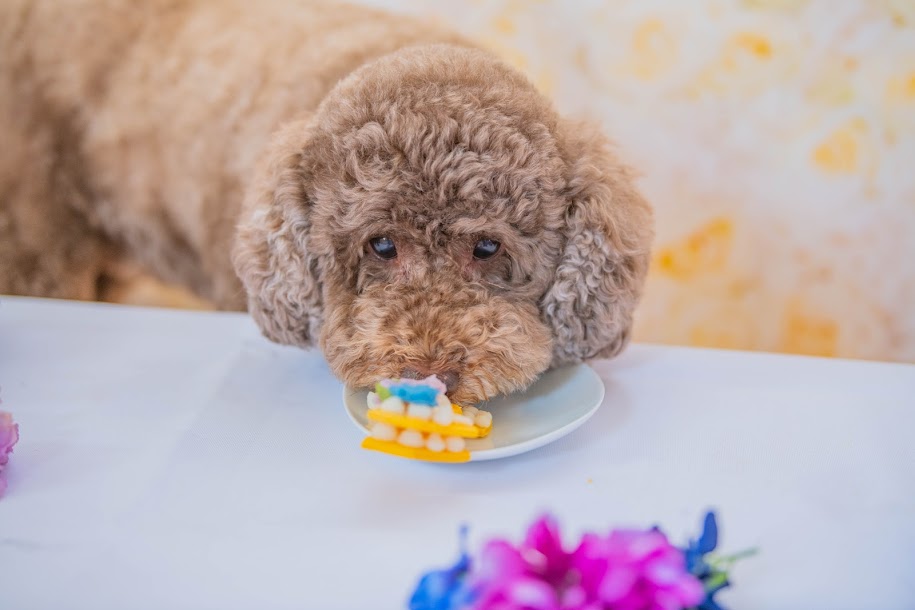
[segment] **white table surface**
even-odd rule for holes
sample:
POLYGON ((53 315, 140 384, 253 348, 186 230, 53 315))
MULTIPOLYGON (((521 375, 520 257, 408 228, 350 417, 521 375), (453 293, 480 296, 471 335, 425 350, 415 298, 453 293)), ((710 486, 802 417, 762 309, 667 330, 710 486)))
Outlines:
POLYGON ((269 344, 244 315, 184 312, 7 298, 0 299, 0 383, 3 405, 21 425, 21 439, 8 468, 9 491, 0 501, 0 609, 314 608, 335 609, 401 608, 420 571, 452 561, 460 522, 472 524, 471 547, 490 534, 519 538, 528 522, 545 509, 557 514, 570 537, 586 529, 662 524, 675 541, 695 533, 707 506, 720 511, 723 551, 758 545, 762 552, 734 570, 735 586, 720 598, 734 609, 886 609, 915 607, 915 367, 680 348, 633 346, 619 359, 592 363, 607 385, 605 404, 584 427, 554 444, 513 459, 455 466, 411 462, 359 449, 360 435, 343 412, 340 387, 318 354, 269 344))

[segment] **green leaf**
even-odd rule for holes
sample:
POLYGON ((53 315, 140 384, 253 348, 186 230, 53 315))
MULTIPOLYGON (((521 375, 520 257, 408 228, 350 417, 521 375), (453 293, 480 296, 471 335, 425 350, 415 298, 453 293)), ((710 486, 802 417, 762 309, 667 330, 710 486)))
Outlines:
POLYGON ((715 572, 711 577, 704 581, 704 584, 707 590, 715 590, 726 582, 728 577, 726 573, 722 572, 715 572))
POLYGON ((708 563, 712 566, 716 568, 727 570, 737 562, 755 555, 760 551, 756 548, 751 548, 731 555, 725 556, 712 557, 708 559, 708 563))

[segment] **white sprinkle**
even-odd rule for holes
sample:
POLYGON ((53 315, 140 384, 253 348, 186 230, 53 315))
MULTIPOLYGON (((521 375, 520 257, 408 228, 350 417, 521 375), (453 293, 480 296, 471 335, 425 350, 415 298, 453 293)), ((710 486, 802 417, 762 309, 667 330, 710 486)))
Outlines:
POLYGON ((492 414, 489 412, 481 411, 474 417, 474 423, 478 426, 484 428, 488 428, 492 423, 492 414))
POLYGON ((391 396, 381 402, 380 407, 382 410, 392 412, 392 413, 403 414, 405 408, 405 404, 399 397, 391 396))
POLYGON ((369 392, 367 398, 367 405, 369 409, 375 409, 380 407, 381 401, 377 393, 373 392, 369 392))
POLYGON ((453 422, 457 424, 473 425, 473 420, 469 417, 462 415, 455 414, 453 418, 453 422))
POLYGON ((429 406, 411 403, 407 405, 407 408, 406 412, 407 416, 424 420, 428 420, 432 418, 433 409, 429 406))
POLYGON ((397 439, 400 444, 409 447, 414 447, 418 448, 424 445, 423 434, 415 430, 405 429, 399 435, 397 439))
POLYGON ((450 425, 454 419, 454 414, 450 405, 447 407, 436 407, 433 411, 433 420, 438 424, 444 426, 450 425))
POLYGON ((462 409, 462 414, 472 419, 480 412, 478 408, 473 406, 467 406, 462 409))
POLYGON ((379 422, 372 422, 370 430, 371 436, 379 440, 386 441, 394 441, 397 437, 397 430, 395 427, 385 423, 379 422))
POLYGON ((436 399, 437 401, 437 406, 444 408, 449 408, 450 410, 452 404, 449 398, 444 394, 439 394, 436 399))
POLYGON ((462 452, 465 448, 465 442, 463 438, 456 436, 449 436, 444 439, 446 447, 449 452, 462 452))
POLYGON ((445 450, 446 446, 445 442, 440 435, 436 433, 431 433, 426 440, 426 447, 430 450, 434 452, 441 452, 445 450))

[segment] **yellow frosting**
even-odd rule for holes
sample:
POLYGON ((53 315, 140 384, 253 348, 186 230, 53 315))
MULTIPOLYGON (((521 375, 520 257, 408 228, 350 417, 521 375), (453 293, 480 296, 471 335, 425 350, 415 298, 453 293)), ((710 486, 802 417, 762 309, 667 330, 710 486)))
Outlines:
MULTIPOLYGON (((426 433, 437 433, 443 436, 458 436, 466 438, 482 438, 489 434, 492 426, 484 428, 474 425, 459 424, 455 423, 445 426, 438 424, 433 421, 419 419, 379 409, 369 409, 366 414, 370 420, 388 424, 400 429, 411 429, 426 433)), ((459 407, 455 409, 455 413, 462 414, 459 407)))
POLYGON ((435 452, 423 447, 408 447, 392 441, 382 441, 369 436, 362 441, 362 448, 381 452, 405 458, 426 461, 450 463, 458 463, 470 461, 470 455, 469 451, 465 450, 458 452, 451 452, 447 451, 435 452))

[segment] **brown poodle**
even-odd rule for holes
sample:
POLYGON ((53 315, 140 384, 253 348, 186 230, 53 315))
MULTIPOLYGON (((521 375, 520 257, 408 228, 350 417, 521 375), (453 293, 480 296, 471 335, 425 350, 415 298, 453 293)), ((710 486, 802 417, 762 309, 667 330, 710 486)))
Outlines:
POLYGON ((248 309, 271 340, 301 346, 319 344, 336 375, 353 386, 366 386, 385 376, 440 374, 456 401, 471 402, 524 388, 548 367, 618 352, 626 343, 647 267, 652 230, 651 210, 597 128, 559 118, 549 102, 521 74, 455 35, 405 17, 329 2, 218 0, 2 0, 0 12, 0 293, 92 299, 107 265, 123 257, 228 309, 248 309))

